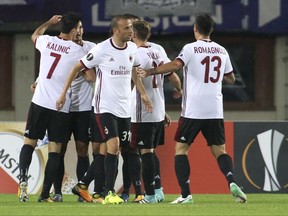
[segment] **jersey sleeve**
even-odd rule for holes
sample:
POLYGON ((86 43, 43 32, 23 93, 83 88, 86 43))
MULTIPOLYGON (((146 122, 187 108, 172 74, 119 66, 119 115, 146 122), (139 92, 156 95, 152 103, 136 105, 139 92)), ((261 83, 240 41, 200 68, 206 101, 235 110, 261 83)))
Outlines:
POLYGON ((228 53, 226 50, 227 56, 227 60, 225 65, 224 74, 227 74, 232 72, 233 71, 233 67, 228 53))
POLYGON ((140 57, 138 50, 135 54, 134 60, 133 67, 139 67, 140 66, 141 68, 140 60, 139 60, 141 56, 140 57))
MULTIPOLYGON (((161 57, 162 55, 164 65, 166 63, 172 62, 171 61, 167 55, 167 54, 163 47, 159 45, 159 50, 161 57)), ((165 77, 169 77, 174 71, 172 71, 170 72, 164 74, 165 77)))
POLYGON ((163 48, 159 50, 163 59, 163 62, 166 63, 170 62, 171 61, 167 55, 167 54, 163 47, 161 46, 159 47, 163 48))
POLYGON ((80 61, 81 61, 84 66, 88 69, 90 69, 100 64, 102 59, 103 48, 102 50, 101 47, 102 46, 96 45, 90 50, 88 54, 87 54, 83 57, 82 57, 80 61))
POLYGON ((44 50, 46 48, 48 39, 52 36, 46 35, 41 35, 37 37, 35 44, 35 48, 39 50, 40 52, 44 50))
POLYGON ((134 42, 128 41, 127 43, 130 51, 129 58, 133 58, 133 67, 137 67, 141 64, 140 63, 139 57, 137 57, 138 50, 137 46, 134 42))
POLYGON ((96 44, 92 42, 88 41, 84 41, 83 43, 83 47, 84 49, 87 53, 93 48, 97 45, 96 44))
POLYGON ((176 58, 176 59, 180 59, 183 63, 185 65, 187 65, 189 61, 191 58, 191 53, 193 52, 189 52, 189 49, 192 49, 188 47, 188 44, 184 46, 177 57, 176 58))

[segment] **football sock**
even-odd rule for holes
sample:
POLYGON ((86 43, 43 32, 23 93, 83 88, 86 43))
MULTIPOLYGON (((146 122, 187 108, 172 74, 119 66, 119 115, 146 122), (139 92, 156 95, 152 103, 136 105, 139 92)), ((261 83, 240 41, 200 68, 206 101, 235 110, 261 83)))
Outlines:
POLYGON ((31 145, 25 144, 24 144, 21 149, 19 159, 20 178, 20 182, 25 181, 27 181, 28 170, 32 160, 32 155, 34 151, 34 149, 31 145))
POLYGON ((50 152, 48 155, 48 158, 47 163, 45 169, 45 173, 43 186, 41 195, 42 197, 42 198, 46 199, 49 197, 49 193, 53 182, 57 173, 57 169, 54 168, 57 167, 58 167, 59 161, 59 153, 54 152, 50 152))
POLYGON ((118 170, 119 160, 119 156, 117 156, 116 166, 115 177, 114 181, 116 181, 118 174, 118 170))
POLYGON ((181 188, 181 194, 184 198, 191 194, 190 189, 190 179, 189 181, 190 173, 190 166, 189 161, 187 155, 176 155, 175 158, 175 162, 174 166, 176 175, 177 177, 178 183, 181 188))
POLYGON ((93 160, 87 170, 80 179, 80 182, 83 183, 88 186, 94 179, 95 177, 96 162, 96 158, 98 157, 98 154, 93 154, 93 160))
POLYGON ((88 156, 83 156, 85 157, 78 156, 78 158, 76 168, 76 173, 78 181, 82 178, 87 171, 90 165, 89 158, 88 156))
POLYGON ((62 186, 62 184, 65 170, 64 163, 64 155, 60 155, 59 157, 59 161, 57 173, 54 180, 54 184, 55 194, 61 194, 62 196, 62 190, 61 192, 62 186))
POLYGON ((232 158, 227 154, 221 154, 217 159, 218 165, 221 171, 225 177, 228 183, 228 187, 230 184, 230 183, 234 182, 234 176, 233 165, 232 158))
POLYGON ((117 159, 118 161, 118 155, 115 155, 107 153, 107 154, 104 161, 105 179, 105 195, 108 194, 109 191, 114 191, 115 178, 117 169, 117 163, 118 165, 117 159))
POLYGON ((104 165, 105 155, 99 154, 97 158, 94 159, 95 163, 94 174, 95 175, 94 182, 94 192, 99 194, 103 193, 105 185, 105 176, 104 165))
POLYGON ((155 193, 155 184, 154 180, 155 174, 155 168, 156 170, 154 155, 153 153, 146 153, 141 155, 142 163, 142 173, 144 184, 145 191, 147 195, 154 195, 155 193))
POLYGON ((128 152, 121 152, 121 155, 123 159, 122 169, 123 185, 123 192, 121 193, 129 194, 129 193, 131 182, 128 165, 129 164, 128 160, 129 154, 128 152))
POLYGON ((154 156, 156 168, 154 180, 155 180, 155 189, 158 189, 162 187, 161 180, 160 167, 160 163, 159 159, 154 151, 154 156))
MULTIPOLYGON (((131 179, 133 184, 136 196, 144 194, 142 193, 141 176, 141 160, 139 155, 137 154, 132 154, 134 153, 130 154, 129 154, 128 158, 128 162, 129 166, 128 167, 129 171, 128 175, 130 175, 129 181, 131 179)), ((129 195, 129 191, 128 189, 128 193, 129 195)))

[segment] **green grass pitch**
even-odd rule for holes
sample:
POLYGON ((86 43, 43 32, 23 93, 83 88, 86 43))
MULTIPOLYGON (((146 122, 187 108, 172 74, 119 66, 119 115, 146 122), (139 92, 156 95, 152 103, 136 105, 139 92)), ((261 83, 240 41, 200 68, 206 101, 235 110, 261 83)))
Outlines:
MULTIPOLYGON (((29 216, 38 215, 36 216, 47 215, 60 216, 65 215, 69 216, 74 215, 78 216, 83 215, 91 216, 92 215, 101 215, 126 216, 133 215, 137 216, 146 215, 160 216, 172 215, 176 216, 187 215, 228 215, 230 216, 235 215, 244 216, 249 215, 253 216, 260 215, 262 216, 267 215, 288 215, 288 194, 247 194, 248 199, 248 203, 244 204, 236 203, 231 195, 227 194, 194 194, 193 196, 194 204, 180 204, 174 205, 169 203, 178 196, 176 195, 166 195, 164 202, 156 204, 145 204, 127 203, 119 205, 106 205, 91 203, 77 203, 77 197, 73 195, 63 195, 64 202, 60 203, 38 203, 37 201, 38 195, 30 195, 28 203, 20 203, 16 195, 8 194, 0 194, 0 215, 25 215, 29 216)), ((130 196, 132 201, 134 196, 130 196)))

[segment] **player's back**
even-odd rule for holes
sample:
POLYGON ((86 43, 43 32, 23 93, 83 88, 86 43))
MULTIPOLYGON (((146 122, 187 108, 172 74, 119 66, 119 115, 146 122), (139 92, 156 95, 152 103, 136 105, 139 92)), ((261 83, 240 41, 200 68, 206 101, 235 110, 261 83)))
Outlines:
MULTIPOLYGON (((63 88, 68 75, 73 66, 81 57, 85 55, 84 49, 82 47, 71 41, 64 40, 58 37, 54 36, 43 35, 38 37, 36 41, 35 46, 41 53, 40 64, 39 77, 38 84, 32 99, 32 102, 38 105, 49 109, 56 110, 56 101, 60 94, 63 88)), ((70 104, 70 98, 66 96, 67 101, 64 106, 62 110, 64 112, 68 112, 70 104)))
MULTIPOLYGON (((165 115, 165 106, 163 86, 164 80, 164 74, 159 74, 157 75, 149 76, 141 80, 153 104, 153 112, 149 113, 144 110, 143 104, 141 110, 137 109, 139 107, 139 103, 142 103, 137 92, 134 86, 132 93, 133 98, 132 103, 132 122, 159 122, 163 120, 165 115)), ((144 69, 148 69, 159 66, 165 63, 171 61, 167 57, 167 55, 164 50, 159 49, 158 47, 152 46, 146 46, 144 47, 139 47, 136 54, 136 57, 139 61, 139 67, 144 69)))
POLYGON ((190 49, 191 55, 187 67, 195 72, 190 74, 198 81, 203 83, 204 85, 207 84, 219 83, 219 81, 221 82, 224 74, 225 68, 226 63, 229 58, 227 51, 221 46, 213 41, 209 42, 199 40, 195 42, 187 45, 188 49, 190 49))
MULTIPOLYGON (((143 68, 144 69, 149 69, 155 67, 157 67, 169 61, 169 58, 167 61, 167 56, 165 52, 162 52, 158 49, 154 47, 149 46, 145 47, 139 47, 136 54, 136 58, 138 59, 139 63, 139 67, 143 68)), ((163 75, 157 75, 153 76, 149 76, 143 79, 142 80, 143 83, 147 91, 148 90, 152 90, 158 87, 162 87, 163 83, 163 75)))
POLYGON ((182 107, 187 107, 183 110, 182 115, 192 118, 219 118, 223 117, 222 86, 222 82, 224 74, 233 71, 229 56, 225 48, 214 42, 198 40, 199 41, 185 45, 183 49, 177 58, 179 58, 183 61, 185 65, 183 69, 184 91, 184 95, 182 103, 182 107))

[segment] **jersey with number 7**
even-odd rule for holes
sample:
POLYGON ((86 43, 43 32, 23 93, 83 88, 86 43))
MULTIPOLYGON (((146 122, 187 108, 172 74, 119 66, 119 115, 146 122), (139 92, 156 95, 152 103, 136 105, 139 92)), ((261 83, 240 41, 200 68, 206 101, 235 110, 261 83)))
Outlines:
MULTIPOLYGON (((62 91, 67 77, 74 64, 82 57, 86 54, 85 50, 80 46, 73 42, 72 41, 64 40, 56 36, 43 35, 38 37, 35 43, 35 47, 40 51, 41 55, 40 61, 39 76, 38 80, 37 87, 33 96, 32 102, 38 105, 52 110, 56 110, 56 101, 62 91)), ((66 103, 61 111, 67 113, 69 112, 70 102, 69 90, 66 96, 66 103)))

